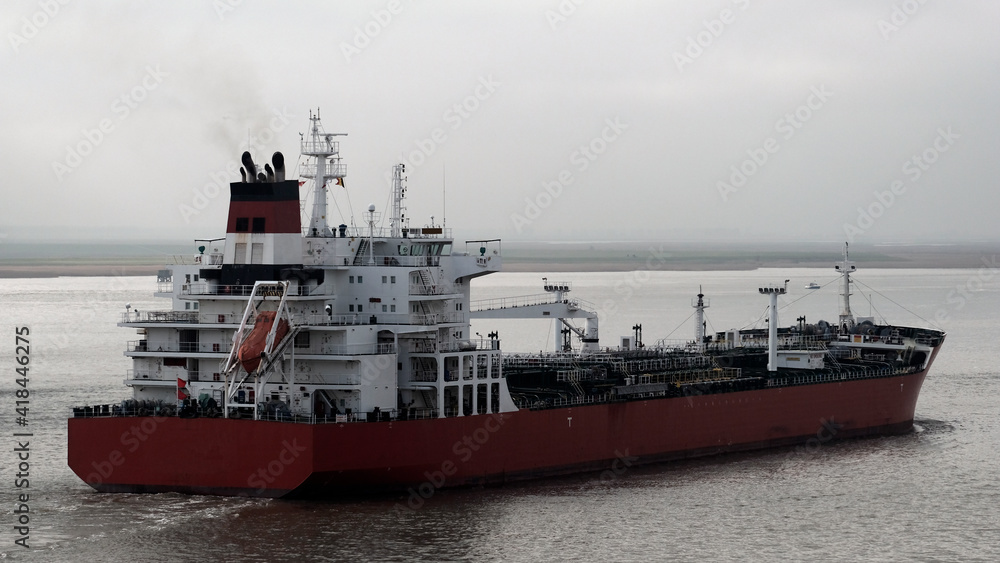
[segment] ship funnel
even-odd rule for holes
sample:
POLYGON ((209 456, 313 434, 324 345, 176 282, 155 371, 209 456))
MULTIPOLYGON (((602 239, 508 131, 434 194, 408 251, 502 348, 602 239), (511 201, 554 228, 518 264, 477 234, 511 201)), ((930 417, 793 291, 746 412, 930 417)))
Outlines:
POLYGON ((284 158, 281 152, 275 152, 272 157, 272 162, 275 175, 275 182, 281 182, 285 181, 285 173, 284 158))
POLYGON ((249 151, 245 151, 242 155, 241 159, 243 164, 246 169, 249 182, 253 183, 258 176, 256 167, 254 163, 251 155, 249 151))
POLYGON ((242 179, 242 182, 245 183, 247 182, 247 173, 244 167, 240 167, 240 171, 242 179))
POLYGON ((265 170, 267 181, 273 183, 275 180, 275 174, 273 169, 272 169, 270 164, 265 163, 265 170))

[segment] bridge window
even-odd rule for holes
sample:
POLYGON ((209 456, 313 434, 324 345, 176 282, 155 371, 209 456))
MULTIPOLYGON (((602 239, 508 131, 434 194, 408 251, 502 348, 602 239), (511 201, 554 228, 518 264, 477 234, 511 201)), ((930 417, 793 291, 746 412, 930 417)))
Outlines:
POLYGON ((265 217, 254 217, 252 225, 252 233, 265 233, 265 217))
POLYGON ((238 217, 236 220, 235 232, 249 232, 249 218, 245 217, 238 217))

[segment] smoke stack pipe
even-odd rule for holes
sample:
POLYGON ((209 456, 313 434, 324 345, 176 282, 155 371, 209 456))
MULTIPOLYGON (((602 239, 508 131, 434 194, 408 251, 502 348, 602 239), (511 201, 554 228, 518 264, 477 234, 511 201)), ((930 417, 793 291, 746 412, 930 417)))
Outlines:
POLYGON ((285 181, 285 171, 284 160, 283 156, 281 152, 275 152, 272 157, 272 161, 274 169, 275 179, 276 182, 281 182, 285 181))
POLYGON ((248 178, 251 183, 255 181, 258 176, 257 170, 252 158, 251 154, 246 150, 242 155, 241 159, 243 164, 246 169, 248 178))

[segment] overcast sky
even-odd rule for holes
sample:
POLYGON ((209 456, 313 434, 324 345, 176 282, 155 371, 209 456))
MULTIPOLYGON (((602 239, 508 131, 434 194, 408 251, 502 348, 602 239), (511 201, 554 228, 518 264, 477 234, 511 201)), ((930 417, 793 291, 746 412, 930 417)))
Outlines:
POLYGON ((97 238, 182 240, 223 236, 233 167, 249 140, 259 162, 278 149, 294 164, 310 108, 320 107, 327 132, 348 132, 340 147, 349 172, 331 222, 350 222, 347 194, 355 210, 387 207, 389 170, 395 162, 407 162, 410 225, 441 223, 446 194, 447 224, 459 239, 482 237, 529 240, 598 240, 762 237, 869 242, 999 239, 1000 196, 1000 4, 994 0, 601 2, 573 0, 482 2, 266 2, 259 0, 89 2, 40 0, 2 3, 0 159, 4 200, 0 210, 0 234, 7 240, 97 238))

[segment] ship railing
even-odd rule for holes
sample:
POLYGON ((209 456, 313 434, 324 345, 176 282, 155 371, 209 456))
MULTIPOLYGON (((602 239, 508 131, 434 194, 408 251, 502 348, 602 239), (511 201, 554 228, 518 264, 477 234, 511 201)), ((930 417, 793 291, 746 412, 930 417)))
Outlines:
POLYGON ((463 312, 449 312, 445 313, 413 314, 409 314, 410 324, 421 325, 433 325, 445 323, 465 323, 465 318, 463 312))
POLYGON ((291 315, 292 324, 302 326, 331 326, 354 325, 369 324, 370 316, 359 313, 354 314, 342 315, 308 314, 295 314, 291 315))
POLYGON ((292 315, 292 324, 304 326, 331 326, 383 324, 390 325, 432 325, 444 323, 465 323, 465 317, 463 312, 434 313, 424 314, 400 313, 383 313, 379 311, 366 311, 359 313, 350 313, 346 315, 337 315, 329 316, 321 314, 297 315, 292 315))
POLYGON ((464 242, 466 246, 465 251, 466 255, 476 256, 483 259, 493 256, 502 256, 502 243, 501 239, 487 239, 485 240, 468 240, 464 242))
POLYGON ((768 387, 780 387, 842 381, 881 378, 912 374, 921 370, 919 366, 896 368, 878 368, 868 367, 846 370, 842 372, 808 373, 768 379, 766 385, 768 387))
POLYGON ((711 369, 701 369, 682 371, 674 371, 665 373, 633 375, 626 380, 626 385, 638 385, 672 383, 678 384, 701 383, 738 379, 742 378, 742 368, 713 368, 711 369))
POLYGON ((372 343, 370 344, 332 345, 324 345, 307 348, 296 348, 294 353, 305 355, 311 354, 322 355, 341 355, 345 356, 360 355, 371 355, 394 354, 396 350, 394 343, 372 343))
POLYGON ((173 293, 174 289, 174 285, 173 281, 162 281, 157 282, 157 286, 156 293, 173 293))
POLYGON ((441 256, 424 255, 420 256, 411 256, 376 254, 371 257, 374 263, 370 264, 368 255, 361 257, 361 262, 357 265, 364 266, 375 265, 373 266, 404 267, 439 267, 441 256))
POLYGON ((460 293, 454 284, 443 282, 440 282, 427 285, 420 283, 409 283, 409 295, 444 295, 460 293))
POLYGON ((430 353, 464 351, 495 351, 498 355, 500 351, 500 341, 492 339, 480 339, 474 340, 452 340, 440 342, 430 339, 419 339, 411 340, 410 348, 410 352, 415 353, 430 353))
POLYGON ((200 281, 182 284, 180 293, 184 295, 226 295, 247 296, 251 295, 254 286, 242 284, 238 285, 227 285, 211 283, 200 281))
POLYGON ((196 262, 194 255, 189 255, 185 254, 183 255, 171 255, 170 263, 174 265, 194 265, 201 262, 196 262))
POLYGON ((407 229, 407 238, 439 238, 452 239, 452 229, 448 228, 429 226, 422 227, 411 227, 407 229))
POLYGON ((157 352, 180 353, 228 353, 231 348, 231 342, 215 343, 183 342, 150 342, 146 340, 138 340, 134 341, 127 341, 126 352, 157 352))
MULTIPOLYGON (((246 296, 250 296, 253 291, 254 285, 236 284, 225 284, 211 283, 203 281, 191 282, 182 284, 180 294, 185 295, 246 296)), ((319 286, 296 285, 294 282, 290 288, 290 295, 306 296, 320 293, 319 286)))
MULTIPOLYGON (((672 339, 659 339, 648 349, 671 352, 672 351, 690 351, 695 349, 697 344, 694 340, 672 339)), ((706 343, 706 350, 708 345, 706 343)))
MULTIPOLYGON (((469 306, 471 311, 480 311, 504 309, 537 305, 555 304, 557 302, 554 295, 550 293, 537 294, 524 296, 494 298, 472 301, 469 306)), ((568 303, 570 299, 565 299, 562 301, 568 303)))
MULTIPOLYGON (((199 316, 199 323, 210 324, 240 324, 242 318, 242 314, 212 314, 204 313, 199 316)), ((252 324, 254 319, 248 319, 248 324, 252 324)))
MULTIPOLYGON (((154 372, 150 370, 140 370, 130 369, 126 371, 126 378, 130 380, 141 380, 143 379, 157 381, 174 381, 178 378, 193 382, 204 381, 221 381, 221 376, 218 372, 212 373, 187 370, 183 373, 174 373, 154 372), (202 380, 202 376, 207 378, 202 380)), ((184 368, 177 368, 182 370, 184 368)))
POLYGON ((604 394, 600 395, 593 395, 575 396, 567 398, 557 398, 552 400, 551 405, 553 407, 559 407, 580 405, 605 403, 610 402, 613 398, 611 394, 604 394))
MULTIPOLYGON (((80 418, 175 416, 222 417, 221 408, 204 407, 200 404, 178 411, 176 405, 167 402, 147 400, 141 401, 127 400, 115 404, 89 405, 72 408, 73 417, 80 418)), ((311 414, 261 413, 260 420, 290 423, 309 424, 327 424, 381 422, 404 420, 416 420, 437 418, 439 410, 432 408, 406 408, 402 409, 375 410, 371 412, 328 414, 321 415, 311 414)), ((457 409, 446 409, 447 416, 457 416, 457 409)))
POLYGON ((123 323, 199 323, 199 316, 198 312, 181 311, 133 311, 120 314, 123 323))

